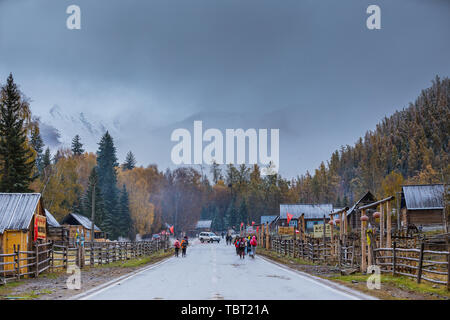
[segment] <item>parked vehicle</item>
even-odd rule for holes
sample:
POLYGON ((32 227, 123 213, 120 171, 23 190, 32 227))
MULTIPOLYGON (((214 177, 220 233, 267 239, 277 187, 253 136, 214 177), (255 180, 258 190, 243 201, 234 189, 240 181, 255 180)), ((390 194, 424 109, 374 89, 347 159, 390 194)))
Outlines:
POLYGON ((211 243, 215 241, 218 243, 219 243, 221 238, 214 233, 212 232, 202 232, 199 234, 199 238, 202 243, 206 242, 210 242, 211 243))

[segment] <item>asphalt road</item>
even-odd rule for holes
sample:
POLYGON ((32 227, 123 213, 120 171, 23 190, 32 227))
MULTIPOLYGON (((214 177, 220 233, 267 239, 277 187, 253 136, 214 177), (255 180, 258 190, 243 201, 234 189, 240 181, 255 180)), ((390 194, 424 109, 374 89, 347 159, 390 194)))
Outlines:
POLYGON ((145 300, 158 299, 191 299, 195 300, 214 299, 235 299, 250 300, 254 299, 283 300, 317 299, 324 300, 337 299, 341 300, 370 298, 363 295, 325 281, 317 279, 258 257, 254 259, 247 257, 241 261, 236 254, 234 247, 226 245, 224 241, 218 244, 201 243, 195 239, 187 250, 187 257, 171 258, 155 266, 151 267, 128 278, 84 296, 83 299, 121 299, 145 300))

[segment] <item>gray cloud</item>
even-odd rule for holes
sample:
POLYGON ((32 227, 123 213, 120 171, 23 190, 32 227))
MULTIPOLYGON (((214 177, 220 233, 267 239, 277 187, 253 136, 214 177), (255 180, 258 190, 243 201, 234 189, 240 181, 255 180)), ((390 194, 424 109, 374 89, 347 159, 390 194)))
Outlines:
MULTIPOLYGON (((12 71, 24 92, 33 99, 32 110, 44 120, 52 106, 59 105, 63 113, 77 118, 83 113, 89 121, 101 119, 101 125, 116 132, 119 154, 122 159, 129 148, 135 152, 141 164, 156 162, 166 165, 162 159, 171 156, 154 150, 153 145, 172 146, 169 135, 154 135, 158 128, 171 127, 196 115, 214 118, 223 112, 242 115, 240 125, 247 127, 279 126, 282 143, 282 172, 291 175, 313 169, 342 144, 352 143, 368 129, 372 129, 383 116, 403 107, 417 96, 436 74, 447 77, 450 72, 448 60, 450 20, 448 16, 450 2, 442 0, 422 1, 418 0, 376 1, 382 10, 382 30, 370 31, 365 28, 365 10, 372 1, 350 0, 345 1, 269 0, 120 0, 77 0, 82 12, 82 30, 70 31, 65 28, 66 8, 74 1, 58 0, 5 0, 0 2, 0 80, 12 71)), ((63 128, 52 122, 66 140, 63 128)))

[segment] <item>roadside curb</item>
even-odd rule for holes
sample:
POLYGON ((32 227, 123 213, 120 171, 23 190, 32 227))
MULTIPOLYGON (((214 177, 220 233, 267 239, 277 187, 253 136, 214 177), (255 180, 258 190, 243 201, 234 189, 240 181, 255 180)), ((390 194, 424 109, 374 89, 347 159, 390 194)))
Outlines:
POLYGON ((276 265, 281 268, 319 283, 334 290, 342 292, 357 299, 366 300, 379 300, 378 298, 374 297, 353 289, 347 287, 327 279, 324 279, 296 269, 294 269, 289 266, 270 259, 261 255, 257 255, 256 259, 257 258, 269 263, 276 265))
POLYGON ((120 282, 125 281, 139 274, 149 270, 157 267, 173 259, 173 256, 170 256, 150 265, 145 266, 141 268, 131 272, 109 281, 79 294, 67 298, 64 300, 85 300, 90 297, 103 291, 119 283, 120 282))

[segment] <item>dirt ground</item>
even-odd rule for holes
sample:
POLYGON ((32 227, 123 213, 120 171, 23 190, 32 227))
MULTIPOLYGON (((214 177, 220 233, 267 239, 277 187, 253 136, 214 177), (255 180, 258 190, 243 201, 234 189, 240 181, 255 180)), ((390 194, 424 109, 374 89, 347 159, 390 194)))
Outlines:
POLYGON ((11 283, 4 286, 0 286, 0 300, 20 300, 24 299, 31 300, 63 300, 91 289, 95 287, 119 277, 137 270, 144 267, 156 263, 172 253, 169 253, 164 255, 160 255, 151 259, 148 263, 130 267, 117 262, 112 266, 103 266, 92 268, 86 267, 81 270, 81 290, 74 290, 68 289, 66 282, 70 275, 64 272, 44 273, 37 278, 26 279, 11 283))

